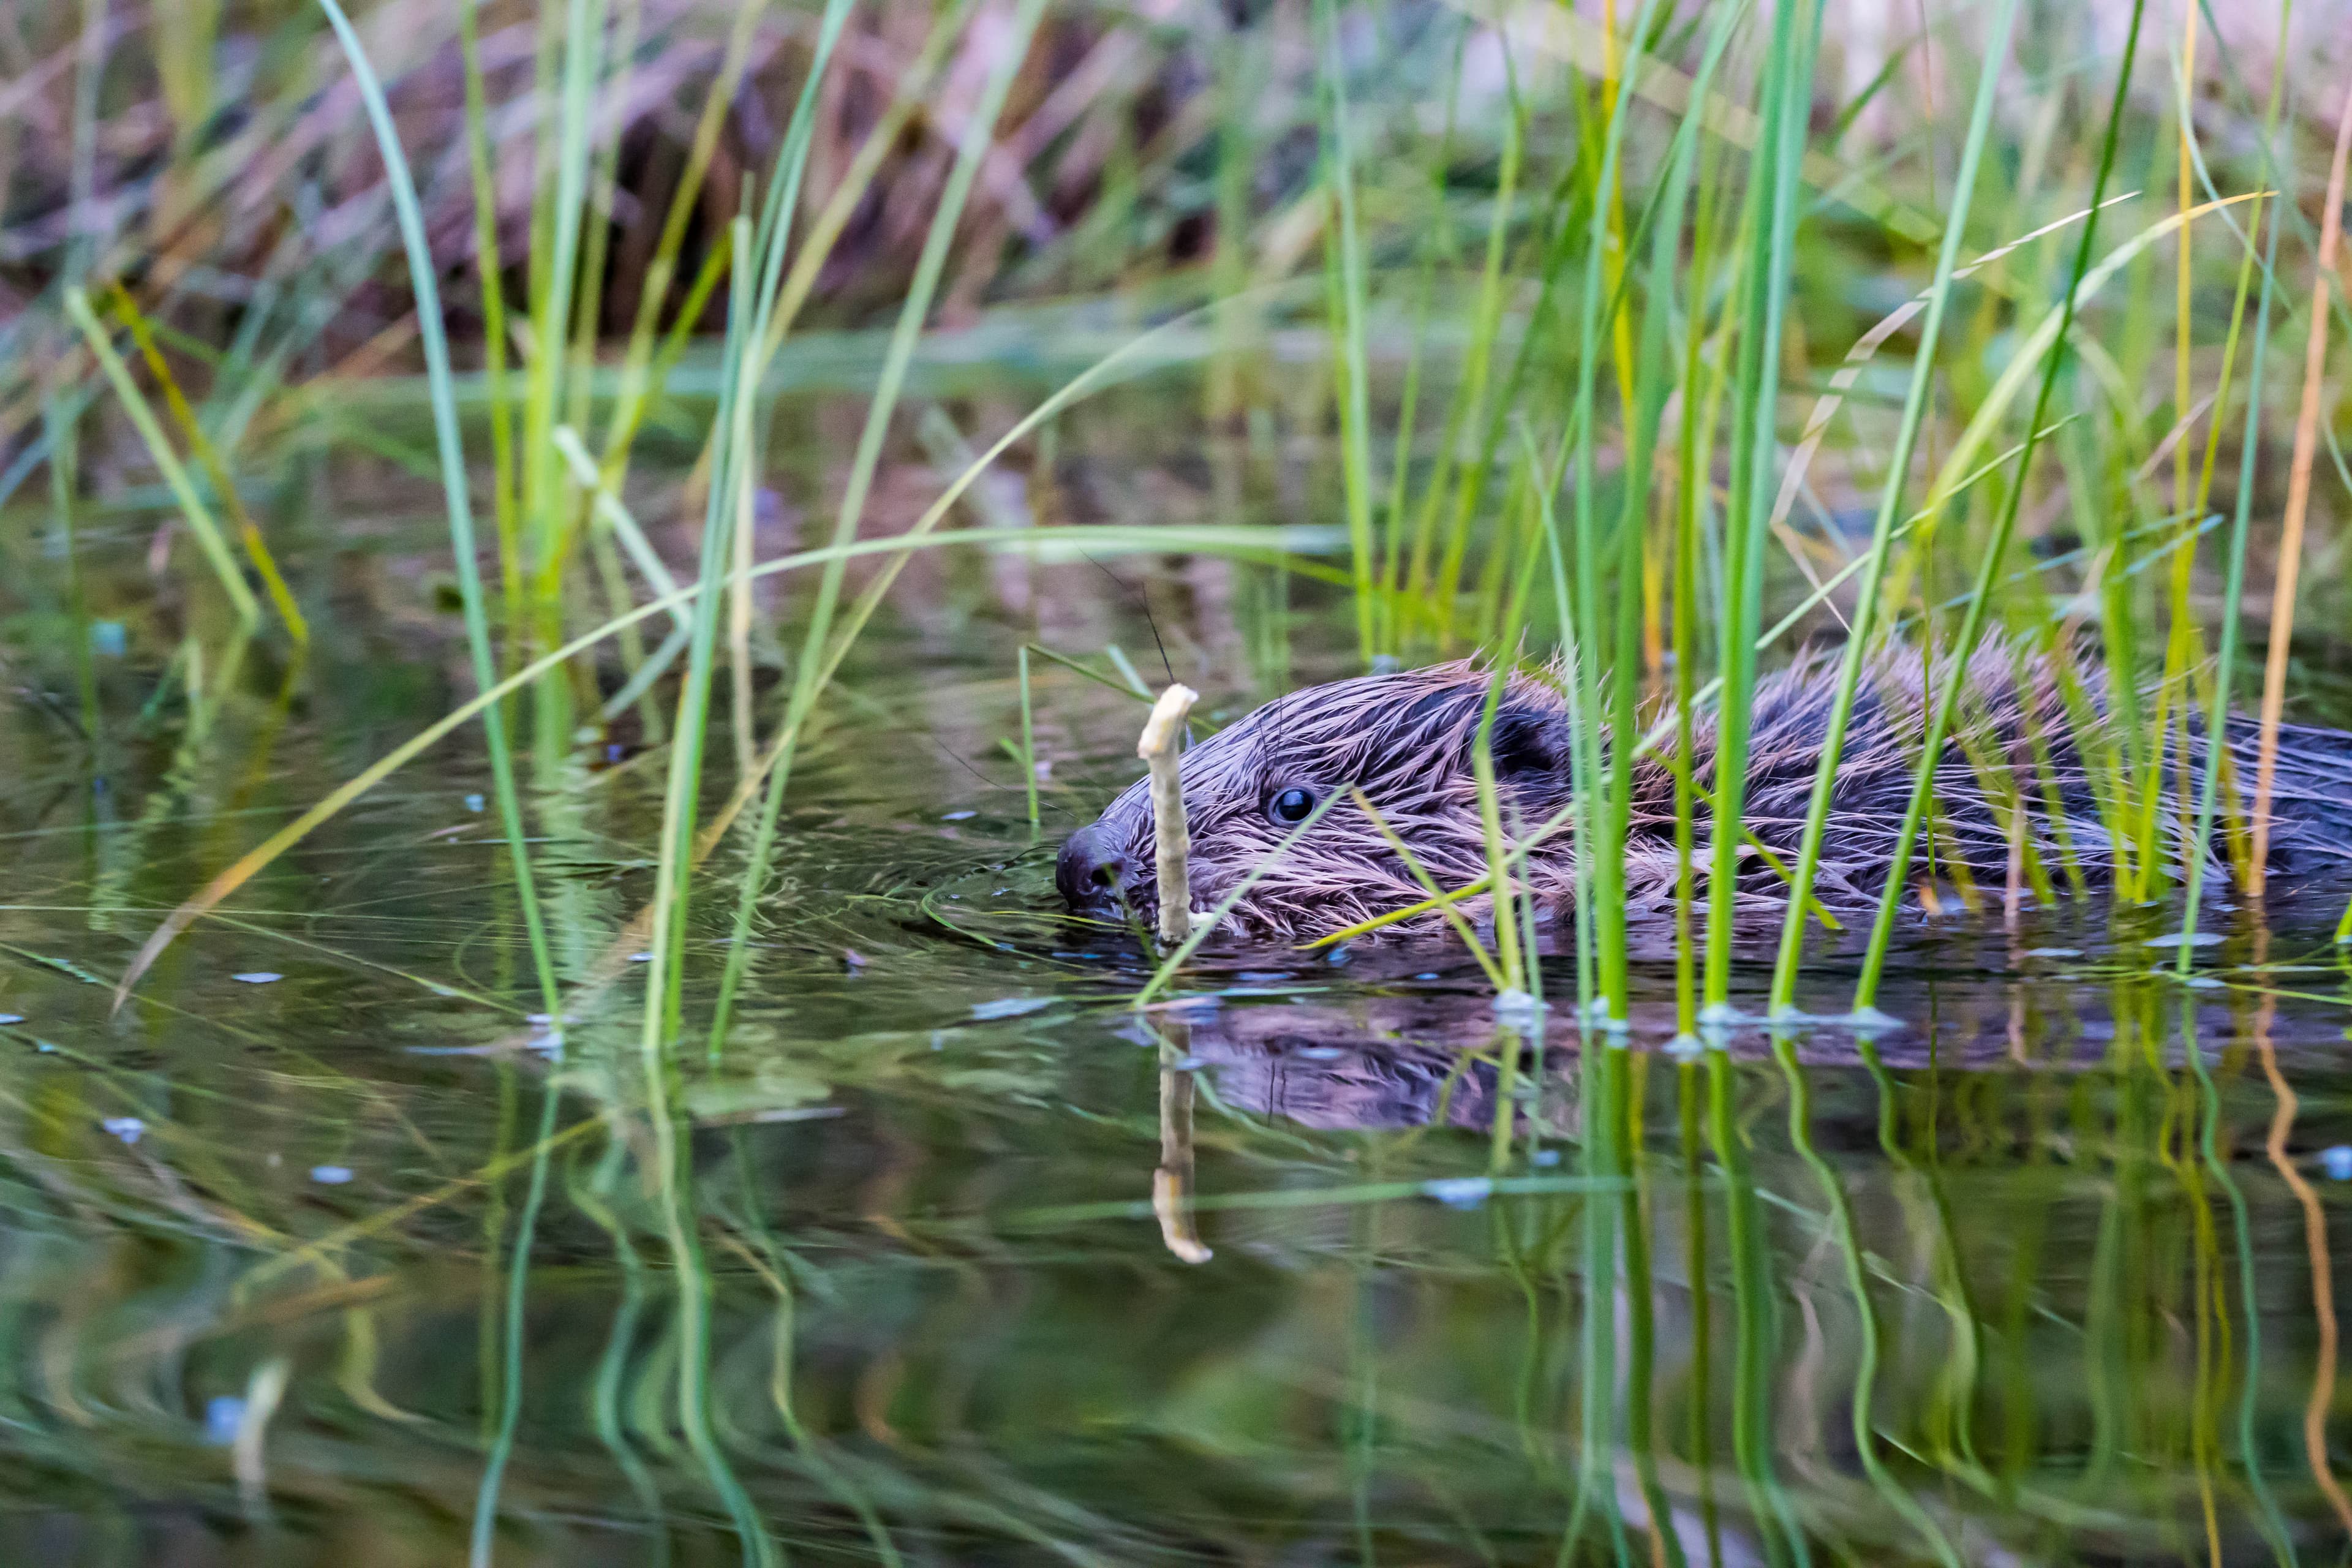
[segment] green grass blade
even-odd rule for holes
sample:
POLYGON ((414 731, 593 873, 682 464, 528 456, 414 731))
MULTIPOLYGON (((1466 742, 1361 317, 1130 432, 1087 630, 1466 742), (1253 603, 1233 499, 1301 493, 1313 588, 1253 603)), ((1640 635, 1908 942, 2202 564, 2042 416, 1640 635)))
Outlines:
POLYGON ((1324 177, 1333 206, 1327 244, 1336 248, 1333 294, 1338 311, 1330 329, 1338 335, 1341 374, 1339 415, 1345 510, 1353 565, 1355 614, 1360 656, 1368 665, 1376 652, 1376 594, 1370 445, 1369 370, 1365 262, 1358 211, 1344 68, 1339 40, 1338 0, 1314 0, 1326 142, 1324 177))
POLYGON ((1754 642, 1760 617, 1782 340, 1814 61, 1822 17, 1820 0, 1776 10, 1766 74, 1766 103, 1756 149, 1761 172, 1751 187, 1750 229, 1726 542, 1726 567, 1720 596, 1724 689, 1715 759, 1717 805, 1712 816, 1704 991, 1706 1007, 1718 1016, 1728 1008, 1727 995, 1756 661, 1754 642))
POLYGON ((1020 759, 1023 769, 1027 814, 1033 844, 1041 837, 1040 807, 1028 646, 1024 645, 1018 649, 1017 659, 1021 724, 1020 759))
MULTIPOLYGON (((426 364, 443 489, 471 661, 478 687, 484 695, 499 689, 485 605, 449 354, 433 260, 412 177, 383 90, 357 35, 337 0, 320 0, 349 60, 384 164, 408 265, 426 364)), ((557 985, 527 847, 527 835, 502 717, 493 700, 480 709, 502 826, 509 849, 517 897, 546 1012, 559 1016, 557 985)))
MULTIPOLYGON (((564 0, 562 68, 553 161, 555 176, 548 192, 544 251, 534 236, 530 360, 522 426, 524 501, 521 519, 530 542, 534 618, 544 637, 557 606, 570 526, 562 504, 562 468, 550 437, 562 408, 570 324, 573 315, 588 194, 592 110, 602 63, 607 0, 564 0)), ((542 16, 552 16, 552 0, 542 16)))
MULTIPOLYGON (((732 560, 732 532, 740 514, 732 470, 739 406, 755 394, 745 379, 751 358, 751 282, 747 269, 739 265, 730 275, 730 302, 722 386, 717 416, 720 477, 707 495, 701 556, 667 775, 640 1046, 648 1075, 657 1075, 680 1026, 685 920, 689 899, 695 833, 708 733, 719 616, 732 560)), ((735 248, 739 258, 751 252, 750 220, 735 219, 735 248)))
MULTIPOLYGON (((1886 1468, 1874 1424, 1875 1383, 1881 1358, 1881 1330, 1868 1286, 1864 1245, 1846 1188, 1815 1141, 1811 1082, 1788 1037, 1776 1038, 1774 1054, 1788 1090, 1788 1132, 1790 1143, 1814 1176, 1829 1205, 1846 1284, 1857 1326, 1856 1368, 1851 1403, 1851 1436, 1866 1478, 1885 1506, 1924 1542, 1940 1564, 1958 1568, 1961 1561, 1948 1537, 1886 1468)), ((1988 49, 1988 63, 1999 58, 1997 50, 1988 49)), ((1997 21, 1995 37, 2003 30, 1997 21)), ((2014 13, 2014 0, 2006 8, 2014 13)))
MULTIPOLYGON (((1897 835, 1853 1000, 1854 1013, 1869 1012, 1885 963, 1916 839, 1919 833, 1944 742, 1968 685, 1967 671, 2026 488, 2036 442, 2064 359, 2064 345, 2084 288, 2077 286, 2065 290, 2042 360, 2042 375, 2027 426, 2026 445, 1984 554, 1957 640, 1951 671, 1927 726, 1913 786, 1897 835)), ((2070 276, 2090 282, 2087 271, 2105 189, 2113 170, 2146 1, 2135 0, 2123 57, 2107 121, 2092 196, 2070 276)), ((2128 673, 2116 685, 2128 686, 2128 673)))
POLYGON ((506 1294, 497 1338, 499 1382, 497 1425, 478 1485, 469 1543, 469 1568, 492 1568, 501 1485, 519 1434, 523 1395, 528 1287, 532 1277, 531 1253, 546 1191, 561 1094, 558 1079, 551 1076, 542 1086, 541 1117, 533 1141, 524 1203, 516 1229, 511 1260, 506 1270, 506 1294))
MULTIPOLYGON (((2228 726, 2242 635, 2242 605, 2253 489, 2259 463, 2263 392, 2279 234, 2284 222, 2280 201, 2274 199, 2265 251, 2249 366, 2248 402, 2241 450, 2241 467, 2229 543, 2221 627, 2214 670, 2213 700, 2206 723, 2206 761, 2200 790, 2194 834, 2185 849, 2185 894, 2176 964, 2179 974, 2188 976, 2193 961, 2192 939, 2197 932, 2221 779, 2228 749, 2228 726)), ((2352 907, 2347 907, 2337 940, 2352 930, 2352 907)))
POLYGON ((1775 968, 1769 1010, 1776 1016, 1793 1010, 1794 988, 1802 959, 1806 899, 1813 886, 1848 728, 1864 669, 1871 655, 1892 535, 1920 429, 1931 399, 1943 320, 1966 228, 2019 1, 2000 0, 1988 38, 1976 96, 1906 395, 1877 510, 1867 562, 1848 629, 1848 639, 1822 743, 1775 968))
POLYGON ((458 32, 464 85, 467 151, 473 192, 477 281, 483 321, 483 356, 492 455, 491 487, 495 536, 499 545, 500 579, 508 635, 519 642, 523 631, 523 598, 526 578, 517 510, 513 412, 508 370, 509 328, 499 247, 495 168, 490 149, 488 100, 479 48, 479 0, 459 0, 458 32))
MULTIPOLYGON (((850 0, 828 0, 812 64, 779 153, 778 172, 762 223, 756 265, 760 268, 758 304, 743 340, 744 363, 734 464, 740 466, 746 507, 755 449, 751 436, 752 413, 784 277, 784 258, 811 145, 818 88, 850 10, 850 0)), ((759 766, 770 769, 771 785, 754 831, 749 861, 739 886, 734 940, 722 972, 707 1047, 711 1060, 719 1057, 730 1021, 732 1005, 749 961, 751 921, 758 899, 764 893, 789 764, 788 755, 806 710, 802 710, 787 712, 781 748, 769 763, 759 762, 748 733, 738 737, 747 764, 738 789, 749 784, 759 766)), ((749 605, 748 574, 735 584, 738 604, 749 605)), ((739 685, 741 715, 748 721, 749 699, 739 685)), ((749 559, 747 547, 738 560, 749 559)), ((719 473, 730 472, 722 461, 719 473)))

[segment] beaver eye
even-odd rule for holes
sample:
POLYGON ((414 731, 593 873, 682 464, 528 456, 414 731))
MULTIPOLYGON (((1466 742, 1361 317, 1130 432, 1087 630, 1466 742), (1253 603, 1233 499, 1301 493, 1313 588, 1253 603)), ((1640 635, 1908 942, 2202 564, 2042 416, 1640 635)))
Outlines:
POLYGON ((1316 795, 1305 788, 1293 787, 1280 792, 1268 803, 1267 811, 1272 819, 1282 824, 1294 826, 1306 820, 1316 805, 1316 795))

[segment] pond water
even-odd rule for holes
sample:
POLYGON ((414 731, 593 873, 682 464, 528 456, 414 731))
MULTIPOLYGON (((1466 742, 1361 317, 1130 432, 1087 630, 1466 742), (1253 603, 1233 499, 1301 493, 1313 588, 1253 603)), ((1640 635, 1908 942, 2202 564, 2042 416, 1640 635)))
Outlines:
MULTIPOLYGON (((1671 955, 1644 953, 1634 1030, 1588 1050, 1561 1006, 1528 1050, 1497 1026, 1475 966, 1444 949, 1223 954, 1145 1015, 1128 1005, 1147 967, 1132 941, 1058 918, 1052 847, 1135 773, 1131 699, 1040 663, 1043 841, 1001 741, 1019 733, 1015 625, 1076 656, 1115 641, 1156 669, 1133 598, 1149 594, 1177 669, 1235 714, 1286 677, 1260 634, 1276 585, 1251 569, 1121 561, 1044 567, 958 556, 909 574, 912 605, 861 651, 799 767, 738 1022, 713 1062, 695 1029, 729 941, 729 851, 698 907, 687 1045, 649 1079, 625 928, 649 889, 662 757, 623 736, 536 774, 534 849, 562 972, 582 984, 557 1027, 538 1008, 475 735, 396 775, 176 942, 118 1013, 110 987, 163 912, 270 830, 448 706, 463 649, 397 531, 308 570, 337 608, 294 689, 278 654, 184 659, 142 626, 108 679, 103 769, 53 704, 22 696, 0 708, 0 1562, 53 1563, 2252 1563, 2347 1559, 2336 1291, 2351 1288, 2352 1089, 2330 901, 2243 918, 2176 984, 2162 914, 2082 908, 1914 931, 1880 1001, 1904 1026, 1870 1043, 1826 1026, 1685 1060, 1671 1054, 1671 955)), ((1818 964, 1808 1000, 1836 1011, 1852 969, 1818 964)))

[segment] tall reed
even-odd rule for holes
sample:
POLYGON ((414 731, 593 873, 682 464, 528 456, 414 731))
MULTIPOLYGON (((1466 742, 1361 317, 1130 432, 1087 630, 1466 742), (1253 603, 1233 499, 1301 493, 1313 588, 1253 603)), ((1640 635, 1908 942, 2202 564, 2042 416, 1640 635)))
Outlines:
MULTIPOLYGON (((2352 88, 2347 88, 2336 128, 2323 210, 2306 344, 2304 388, 2289 474, 2289 490, 2284 517, 2261 709, 2261 741, 2252 808, 2253 843, 2246 879, 2249 891, 2258 897, 2264 890, 2278 728, 2283 715, 2286 665, 2296 613, 2296 597, 2315 456, 2332 297, 2341 286, 2336 277, 2336 258, 2342 231, 2348 164, 2352 164, 2352 88)), ((2342 935, 2352 936, 2352 904, 2347 904, 2342 935)))
MULTIPOLYGON (((2185 979, 2192 963, 2214 822, 2224 773, 2242 626, 2240 607, 2245 582, 2247 548, 2261 439, 2265 374, 2280 231, 2286 216, 2282 199, 2271 199, 2269 235, 2263 252, 2237 489, 2229 539, 2221 624, 2206 722, 2207 763, 2196 805, 2196 826, 2189 843, 2177 969, 2185 979)), ((2274 149, 2284 82, 2283 52, 2274 65, 2263 129, 2266 149, 2274 149)), ((2253 237, 2264 210, 2257 204, 2250 219, 2237 292, 2242 304, 2254 258, 2253 237)), ((2217 436, 2222 421, 2217 410, 2213 426, 2217 436)), ((2283 4, 2281 20, 2283 32, 2287 9, 2283 4)))
POLYGON ((1704 1006, 1718 1016, 1728 1011, 1729 975, 1753 694, 1758 671, 1755 641, 1760 619, 1771 479, 1769 455, 1775 450, 1779 374, 1804 140, 1822 8, 1817 1, 1776 8, 1762 85, 1765 93, 1743 224, 1748 242, 1738 377, 1734 385, 1733 441, 1718 605, 1722 691, 1717 729, 1704 985, 1704 1006))
POLYGON ((1854 701, 1867 662, 1874 656, 1880 597, 1911 462, 1934 386, 1942 326, 1988 136, 2017 6, 2016 0, 2002 0, 1991 21, 1979 81, 1953 188, 1953 198, 1915 355, 1912 374, 1890 456, 1854 606, 1847 619, 1845 648, 1822 745, 1774 971, 1769 1007, 1775 1015, 1791 1013, 1808 915, 1804 903, 1813 886, 1854 701))

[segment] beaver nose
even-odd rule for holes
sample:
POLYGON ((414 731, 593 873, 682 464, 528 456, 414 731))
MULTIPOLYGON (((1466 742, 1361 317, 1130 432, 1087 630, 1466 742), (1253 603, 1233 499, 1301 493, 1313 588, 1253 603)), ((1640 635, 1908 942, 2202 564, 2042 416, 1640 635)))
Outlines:
POLYGON ((1059 889, 1073 910, 1105 910, 1114 908, 1131 888, 1136 879, 1129 857, 1108 847, 1098 823, 1074 833, 1062 847, 1057 858, 1056 879, 1059 889))

